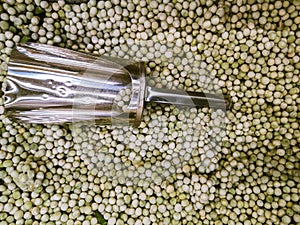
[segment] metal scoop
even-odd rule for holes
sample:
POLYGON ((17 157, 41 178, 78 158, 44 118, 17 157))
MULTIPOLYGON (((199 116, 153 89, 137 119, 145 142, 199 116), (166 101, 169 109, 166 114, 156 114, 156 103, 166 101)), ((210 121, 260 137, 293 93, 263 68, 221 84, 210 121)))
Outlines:
POLYGON ((160 89, 146 86, 145 65, 141 62, 134 62, 127 60, 93 55, 53 46, 35 43, 27 43, 17 47, 12 52, 8 66, 7 87, 5 94, 5 108, 9 116, 25 123, 59 123, 85 121, 93 121, 98 125, 115 124, 122 124, 138 126, 141 120, 144 103, 150 101, 169 104, 221 108, 229 107, 229 100, 221 95, 173 90, 160 89))

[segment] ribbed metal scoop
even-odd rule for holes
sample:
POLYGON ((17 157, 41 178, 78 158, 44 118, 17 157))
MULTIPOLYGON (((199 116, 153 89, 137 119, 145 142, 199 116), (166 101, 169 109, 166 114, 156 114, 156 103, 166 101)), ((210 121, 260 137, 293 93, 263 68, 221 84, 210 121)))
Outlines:
POLYGON ((221 95, 193 92, 186 92, 178 90, 170 90, 147 87, 145 76, 145 67, 144 63, 83 53, 53 46, 35 43, 27 43, 17 47, 12 52, 8 66, 7 87, 5 95, 5 108, 8 115, 24 123, 59 123, 85 121, 94 121, 98 125, 113 124, 139 125, 145 101, 151 101, 169 104, 221 108, 229 107, 229 100, 221 95))

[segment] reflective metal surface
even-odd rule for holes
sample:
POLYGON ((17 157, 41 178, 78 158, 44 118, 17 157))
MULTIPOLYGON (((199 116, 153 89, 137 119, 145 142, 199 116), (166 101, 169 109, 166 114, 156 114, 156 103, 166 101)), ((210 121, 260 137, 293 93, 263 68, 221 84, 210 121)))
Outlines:
POLYGON ((221 94, 215 94, 199 92, 192 92, 180 90, 169 90, 151 87, 146 87, 146 94, 145 101, 150 102, 155 102, 163 104, 171 104, 179 106, 179 105, 186 106, 208 107, 212 108, 225 109, 230 107, 230 102, 229 98, 225 97, 221 94))
POLYGON ((94 121, 98 124, 133 125, 138 125, 140 121, 143 108, 145 85, 145 68, 143 63, 139 63, 118 59, 92 55, 52 46, 35 43, 21 44, 13 51, 8 65, 7 88, 5 99, 5 107, 8 115, 25 123, 55 123, 85 121, 94 121))
POLYGON ((182 90, 170 90, 146 87, 144 64, 121 59, 93 55, 47 45, 35 43, 21 44, 12 52, 8 66, 7 87, 5 98, 5 107, 8 115, 25 123, 57 123, 90 121, 102 125, 110 124, 117 125, 139 125, 143 109, 144 100, 148 101, 178 105, 196 106, 225 109, 229 107, 230 100, 222 95, 196 92, 186 92, 182 90))

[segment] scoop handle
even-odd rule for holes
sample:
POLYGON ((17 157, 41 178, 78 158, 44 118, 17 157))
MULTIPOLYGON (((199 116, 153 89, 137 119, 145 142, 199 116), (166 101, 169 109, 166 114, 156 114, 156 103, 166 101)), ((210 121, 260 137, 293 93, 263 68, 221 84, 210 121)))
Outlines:
POLYGON ((188 106, 205 107, 223 109, 229 108, 231 103, 228 97, 221 94, 215 94, 200 92, 192 92, 180 90, 160 89, 162 88, 146 87, 146 93, 145 102, 154 102, 164 104, 171 104, 179 106, 188 106))

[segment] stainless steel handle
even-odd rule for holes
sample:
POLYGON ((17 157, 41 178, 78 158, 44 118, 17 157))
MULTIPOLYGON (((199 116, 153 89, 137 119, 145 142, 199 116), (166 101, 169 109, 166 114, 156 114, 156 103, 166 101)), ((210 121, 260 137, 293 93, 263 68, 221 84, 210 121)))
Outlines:
POLYGON ((146 96, 145 101, 150 102, 155 102, 163 104, 171 104, 179 106, 180 105, 186 106, 205 107, 225 109, 230 106, 230 101, 228 97, 225 97, 221 94, 215 94, 199 92, 192 92, 180 90, 160 89, 162 88, 146 87, 146 96))

